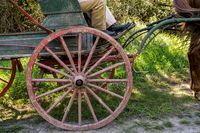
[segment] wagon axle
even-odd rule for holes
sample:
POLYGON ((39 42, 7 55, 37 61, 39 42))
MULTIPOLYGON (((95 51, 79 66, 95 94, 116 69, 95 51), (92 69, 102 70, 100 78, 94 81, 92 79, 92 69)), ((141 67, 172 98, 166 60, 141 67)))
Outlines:
POLYGON ((84 85, 85 83, 85 78, 83 76, 79 75, 77 77, 76 75, 73 81, 75 86, 80 87, 84 85))

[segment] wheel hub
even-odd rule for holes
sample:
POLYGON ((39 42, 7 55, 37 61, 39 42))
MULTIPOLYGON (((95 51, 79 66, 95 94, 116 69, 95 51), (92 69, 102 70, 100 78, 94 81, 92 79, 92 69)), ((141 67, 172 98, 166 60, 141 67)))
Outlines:
POLYGON ((74 80, 74 84, 75 86, 80 87, 84 85, 85 84, 85 80, 84 76, 80 75, 76 76, 75 76, 74 80))
POLYGON ((76 86, 82 86, 83 85, 83 81, 79 79, 79 80, 76 81, 76 86))

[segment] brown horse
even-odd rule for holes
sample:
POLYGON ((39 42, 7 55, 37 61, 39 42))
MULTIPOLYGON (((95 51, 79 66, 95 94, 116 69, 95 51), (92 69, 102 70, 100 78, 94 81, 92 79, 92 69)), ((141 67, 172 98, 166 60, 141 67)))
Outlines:
MULTIPOLYGON (((200 22, 195 22, 197 23, 185 23, 184 30, 190 34, 191 40, 190 46, 188 52, 188 56, 190 65, 191 81, 191 88, 194 92, 194 96, 199 100, 200 100, 200 22)), ((176 11, 179 16, 188 18, 193 17, 200 17, 200 0, 174 0, 174 6, 176 11)))

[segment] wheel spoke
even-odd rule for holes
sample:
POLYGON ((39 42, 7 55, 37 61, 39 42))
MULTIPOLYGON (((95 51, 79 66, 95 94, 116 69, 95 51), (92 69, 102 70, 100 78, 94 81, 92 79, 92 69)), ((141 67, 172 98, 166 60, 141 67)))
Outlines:
POLYGON ((73 88, 71 88, 61 96, 51 107, 47 110, 47 114, 51 112, 56 106, 56 105, 62 101, 73 88))
POLYGON ((69 102, 67 107, 64 112, 64 116, 63 116, 62 120, 63 124, 66 119, 72 105, 75 98, 76 92, 76 90, 74 90, 73 94, 69 102))
POLYGON ((84 92, 84 95, 89 108, 95 122, 98 122, 98 120, 96 116, 93 108, 89 98, 86 92, 84 92))
POLYGON ((110 111, 110 114, 113 114, 113 111, 105 104, 101 98, 94 93, 91 89, 86 86, 86 88, 90 94, 94 96, 94 97, 102 106, 106 108, 109 113, 110 111))
POLYGON ((88 87, 89 86, 96 89, 108 94, 109 94, 120 99, 123 99, 123 96, 120 95, 110 91, 101 87, 88 83, 88 87))
POLYGON ((50 79, 32 79, 32 82, 57 82, 66 83, 70 83, 71 81, 72 80, 61 79, 57 79, 54 78, 50 79))
POLYGON ((93 45, 88 57, 86 62, 82 71, 82 73, 84 73, 86 69, 87 68, 90 61, 92 57, 97 45, 99 41, 100 37, 98 36, 95 41, 94 45, 93 45))
POLYGON ((37 96, 36 95, 36 99, 40 99, 40 98, 51 94, 62 90, 67 88, 68 87, 72 85, 70 84, 66 85, 65 85, 54 89, 45 93, 41 94, 37 96))
POLYGON ((92 82, 90 83, 95 82, 105 82, 109 83, 116 82, 128 82, 128 80, 126 79, 88 79, 87 82, 92 82))
POLYGON ((67 65, 66 67, 66 64, 55 54, 52 50, 47 47, 44 48, 55 58, 58 63, 70 73, 74 76, 75 75, 67 65))
POLYGON ((40 67, 53 72, 58 73, 69 78, 71 78, 71 76, 54 68, 48 66, 41 63, 36 62, 35 64, 36 64, 40 67))
POLYGON ((78 47, 78 71, 80 74, 81 70, 81 58, 82 44, 82 33, 79 33, 78 47))
POLYGON ((0 79, 0 80, 4 82, 5 83, 9 83, 9 82, 1 78, 0 79))
POLYGON ((115 48, 113 47, 105 54, 104 55, 104 56, 97 61, 86 73, 86 75, 87 75, 95 68, 109 55, 115 48))
POLYGON ((73 68, 76 74, 77 72, 73 59, 69 50, 65 41, 63 37, 59 37, 61 38, 58 40, 60 40, 63 47, 68 57, 72 67, 73 67, 73 68))
POLYGON ((78 95, 78 121, 80 126, 82 123, 82 107, 81 109, 82 99, 81 92, 79 90, 78 95))
POLYGON ((96 76, 111 70, 117 67, 125 64, 123 61, 122 63, 118 63, 110 66, 100 71, 95 73, 88 76, 89 78, 92 77, 96 76))

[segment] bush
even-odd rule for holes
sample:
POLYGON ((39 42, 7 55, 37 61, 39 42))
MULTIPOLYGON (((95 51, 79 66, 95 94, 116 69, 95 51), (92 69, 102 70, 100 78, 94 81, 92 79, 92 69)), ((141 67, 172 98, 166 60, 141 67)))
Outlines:
MULTIPOLYGON (((108 0, 108 5, 113 11, 116 18, 120 21, 137 18, 138 19, 145 22, 153 21, 164 17, 171 13, 172 10, 171 5, 171 1, 169 0, 125 0, 127 1, 122 0, 118 0, 112 1, 114 0, 108 0)), ((0 16, 1 14, 0 23, 0 33, 15 32, 33 31, 37 28, 27 20, 24 15, 21 14, 18 10, 5 0, 1 0, 0 7, 0 16)), ((42 16, 38 3, 33 0, 17 0, 18 4, 37 20, 37 21, 41 22, 43 17, 42 16)))
POLYGON ((127 1, 121 0, 114 0, 116 1, 109 0, 108 4, 109 6, 113 11, 117 19, 122 21, 123 20, 127 20, 127 18, 131 18, 134 17, 140 20, 145 22, 154 21, 161 18, 165 17, 170 14, 173 13, 172 4, 173 3, 169 0, 125 0, 127 1))
MULTIPOLYGON (((37 28, 27 20, 27 18, 22 14, 12 5, 4 0, 0 2, 0 16, 1 14, 0 23, 0 33, 14 32, 18 32, 31 31, 38 29, 37 28)), ((39 6, 35 1, 31 0, 17 0, 17 3, 24 9, 32 16, 38 21, 41 21, 42 17, 39 7, 39 6)))

